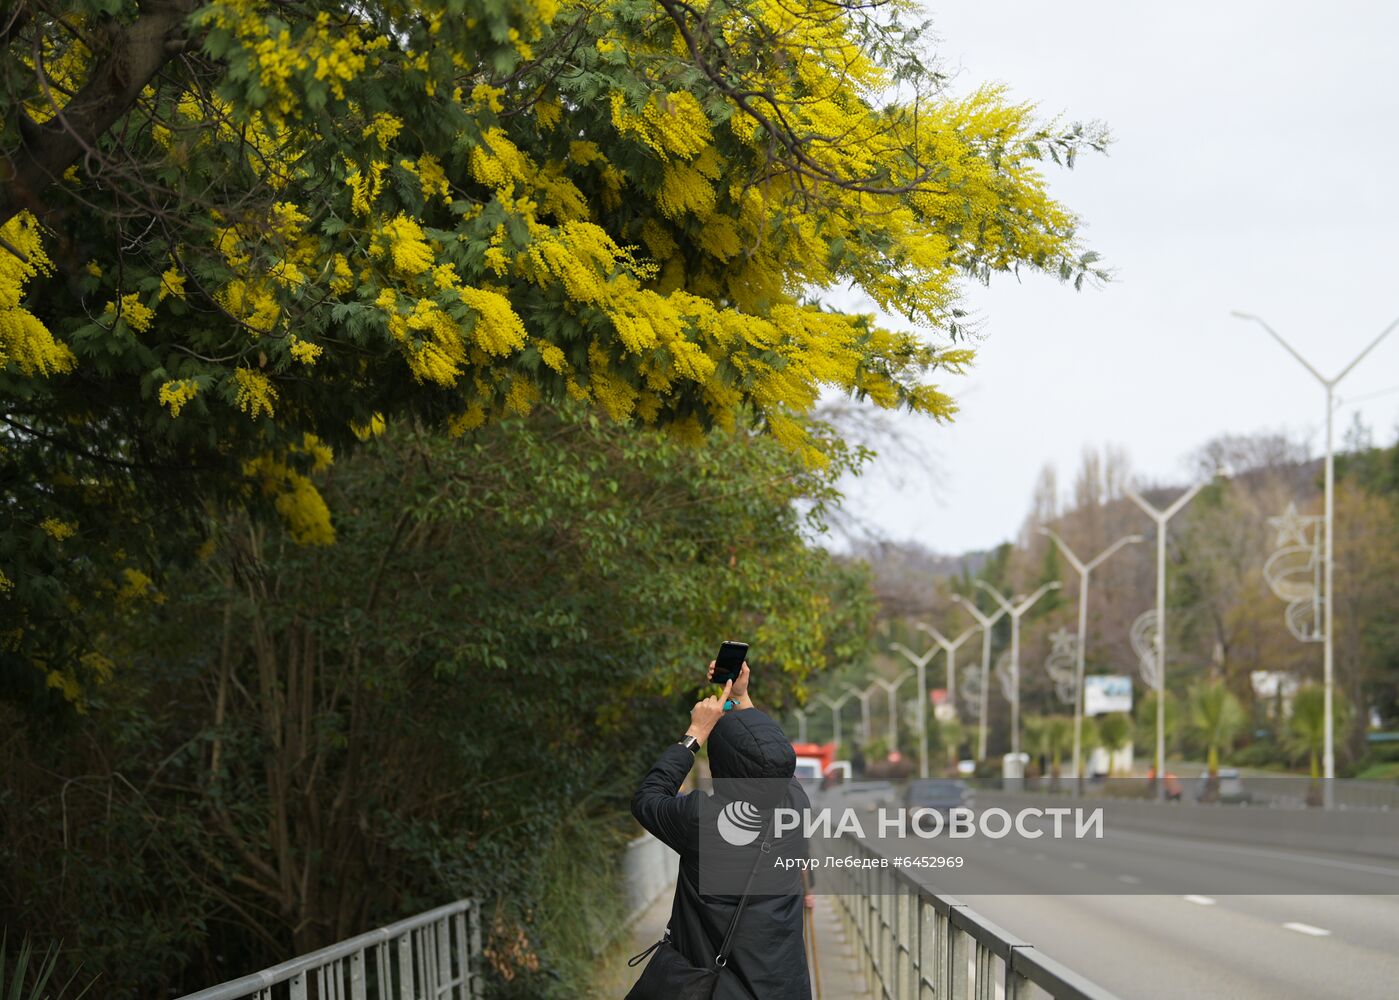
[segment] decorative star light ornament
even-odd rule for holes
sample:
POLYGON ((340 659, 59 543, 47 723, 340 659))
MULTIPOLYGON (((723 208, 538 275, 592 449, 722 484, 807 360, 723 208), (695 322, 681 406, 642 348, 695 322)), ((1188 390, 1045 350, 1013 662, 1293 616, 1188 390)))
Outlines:
POLYGON ((1285 619, 1288 629, 1295 638, 1303 642, 1321 642, 1325 637, 1321 628, 1323 595, 1323 565, 1321 550, 1324 517, 1314 515, 1299 515, 1295 502, 1290 502, 1281 516, 1269 518, 1267 523, 1278 532, 1275 550, 1264 564, 1263 573, 1266 582, 1277 597, 1286 602, 1285 619))
POLYGON ((1278 531, 1277 547, 1283 547, 1294 541, 1298 545, 1308 545, 1306 534, 1309 524, 1321 519, 1314 517, 1303 517, 1298 513, 1295 502, 1290 502, 1281 516, 1268 518, 1269 525, 1278 531))
POLYGON ((970 714, 978 714, 979 710, 982 687, 982 672, 980 666, 976 664, 970 664, 963 668, 958 691, 970 714))
POLYGON ((1159 674, 1156 645, 1157 617, 1155 609, 1140 614, 1132 624, 1129 635, 1130 642, 1139 659, 1139 673, 1146 686, 1152 690, 1156 690, 1159 674))
POLYGON ((1010 649, 1005 649, 998 658, 992 670, 1000 683, 1003 695, 1008 702, 1015 704, 1018 700, 1017 665, 1013 663, 1010 649))
POLYGON ((1076 691, 1077 637, 1069 633, 1066 628, 1062 627, 1051 636, 1051 650, 1045 662, 1045 669, 1055 684, 1056 695, 1063 704, 1073 704, 1076 691))

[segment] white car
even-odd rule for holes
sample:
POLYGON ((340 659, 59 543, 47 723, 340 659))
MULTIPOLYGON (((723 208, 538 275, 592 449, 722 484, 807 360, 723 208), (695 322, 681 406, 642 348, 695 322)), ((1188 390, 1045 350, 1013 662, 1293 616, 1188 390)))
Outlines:
MULTIPOLYGON (((1244 786, 1242 778, 1238 768, 1219 768, 1217 794, 1215 800, 1221 803, 1250 803, 1252 795, 1244 786)), ((1197 801, 1206 800, 1209 784, 1209 773, 1206 769, 1200 775, 1196 782, 1194 793, 1197 801)))

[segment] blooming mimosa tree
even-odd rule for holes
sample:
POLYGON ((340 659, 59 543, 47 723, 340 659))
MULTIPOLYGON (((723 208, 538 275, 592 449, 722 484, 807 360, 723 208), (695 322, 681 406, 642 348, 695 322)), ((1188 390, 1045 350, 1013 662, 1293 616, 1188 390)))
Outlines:
POLYGON ((827 389, 945 419, 955 407, 932 379, 969 362, 957 328, 959 282, 1027 266, 1080 282, 1096 260, 1076 242, 1074 217, 1048 196, 1039 167, 1105 141, 1100 131, 1045 123, 992 87, 953 97, 925 61, 913 4, 746 0, 445 0, 308 4, 291 0, 20 0, 0 16, 5 117, 0 127, 0 493, 9 516, 0 527, 0 639, 11 674, 77 694, 113 667, 82 610, 158 599, 162 563, 198 546, 210 511, 230 502, 268 508, 303 545, 332 544, 333 518, 312 477, 395 418, 465 434, 493 419, 564 398, 698 442, 710 428, 757 427, 817 463, 823 456, 799 420, 827 389), (826 304, 831 292, 853 288, 902 321, 896 330, 826 304))

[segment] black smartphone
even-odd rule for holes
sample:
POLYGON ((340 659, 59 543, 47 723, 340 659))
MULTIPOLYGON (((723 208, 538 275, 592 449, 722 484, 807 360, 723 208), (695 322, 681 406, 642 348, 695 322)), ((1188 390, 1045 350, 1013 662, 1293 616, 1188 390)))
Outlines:
POLYGON ((724 641, 715 659, 715 666, 712 682, 721 686, 731 680, 737 680, 749 649, 749 644, 733 641, 724 641))

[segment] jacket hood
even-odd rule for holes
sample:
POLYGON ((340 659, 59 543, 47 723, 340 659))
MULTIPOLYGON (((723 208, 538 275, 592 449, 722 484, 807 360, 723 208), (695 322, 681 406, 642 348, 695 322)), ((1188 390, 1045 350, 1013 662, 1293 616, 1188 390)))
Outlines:
POLYGON ((711 773, 715 779, 771 779, 786 782, 794 776, 796 759, 793 747, 780 725, 768 715, 756 709, 733 710, 721 718, 711 733, 708 750, 711 773))

